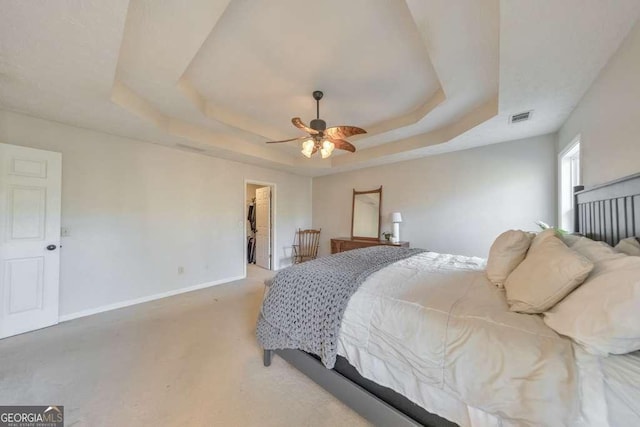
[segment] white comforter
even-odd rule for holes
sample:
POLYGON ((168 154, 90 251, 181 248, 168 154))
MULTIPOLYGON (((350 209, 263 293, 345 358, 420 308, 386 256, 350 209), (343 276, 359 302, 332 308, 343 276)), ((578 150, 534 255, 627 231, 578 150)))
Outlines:
POLYGON ((366 377, 395 390, 426 409, 439 414, 463 426, 473 424, 474 417, 486 417, 489 424, 516 425, 577 425, 579 416, 578 385, 571 341, 558 335, 544 324, 540 316, 510 313, 503 293, 485 278, 483 259, 431 253, 424 253, 396 263, 370 276, 351 299, 343 318, 338 351, 366 377))

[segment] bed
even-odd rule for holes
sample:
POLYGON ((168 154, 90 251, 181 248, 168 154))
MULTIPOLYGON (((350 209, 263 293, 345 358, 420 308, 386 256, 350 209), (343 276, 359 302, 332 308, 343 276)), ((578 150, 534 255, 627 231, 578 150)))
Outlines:
MULTIPOLYGON (((634 353, 604 357, 596 356, 546 326, 541 317, 511 312, 501 290, 490 284, 484 273, 485 261, 477 258, 422 252, 397 261, 369 275, 350 298, 340 322, 335 362, 329 370, 321 352, 279 348, 264 351, 264 362, 267 367, 273 354, 282 357, 376 425, 484 426, 511 425, 625 425, 639 419, 640 354, 634 353)), ((588 237, 614 245, 622 239, 639 234, 640 214, 636 203, 640 198, 640 175, 636 175, 590 189, 576 188, 576 231, 588 237)))

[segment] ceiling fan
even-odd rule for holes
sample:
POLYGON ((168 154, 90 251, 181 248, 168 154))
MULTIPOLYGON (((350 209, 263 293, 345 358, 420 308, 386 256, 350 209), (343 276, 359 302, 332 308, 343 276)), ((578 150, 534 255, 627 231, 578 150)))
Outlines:
POLYGON ((329 157, 335 148, 352 152, 356 151, 356 147, 344 139, 350 136, 367 133, 364 129, 352 126, 337 126, 326 129, 326 121, 319 118, 319 102, 323 96, 323 91, 314 91, 313 96, 317 104, 317 118, 311 121, 309 126, 303 123, 299 117, 292 118, 292 122, 294 126, 307 132, 310 135, 279 141, 269 141, 266 143, 280 143, 294 141, 304 141, 302 144, 302 154, 309 158, 319 150, 323 159, 329 157))

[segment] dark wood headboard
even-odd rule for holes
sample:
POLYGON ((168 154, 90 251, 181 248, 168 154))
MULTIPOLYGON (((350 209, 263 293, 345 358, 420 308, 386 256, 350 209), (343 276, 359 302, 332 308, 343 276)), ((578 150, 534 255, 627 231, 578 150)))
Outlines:
POLYGON ((587 189, 582 186, 574 187, 575 201, 574 217, 575 231, 594 240, 605 241, 611 245, 615 245, 624 238, 640 235, 640 173, 587 189))

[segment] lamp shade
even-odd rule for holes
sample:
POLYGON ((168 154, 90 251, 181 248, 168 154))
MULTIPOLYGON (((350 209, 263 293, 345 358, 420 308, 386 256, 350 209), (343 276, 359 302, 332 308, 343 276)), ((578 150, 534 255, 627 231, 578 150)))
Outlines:
POLYGON ((395 212, 391 214, 391 222, 396 223, 401 223, 402 221, 402 216, 400 212, 395 212))

